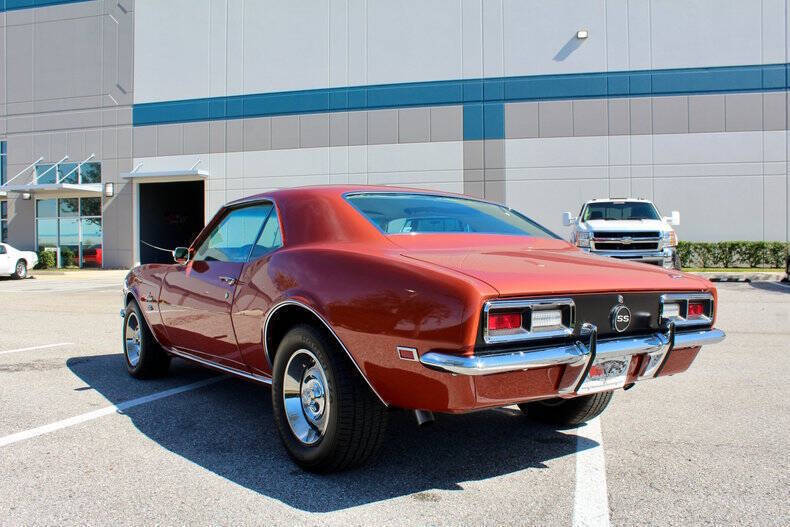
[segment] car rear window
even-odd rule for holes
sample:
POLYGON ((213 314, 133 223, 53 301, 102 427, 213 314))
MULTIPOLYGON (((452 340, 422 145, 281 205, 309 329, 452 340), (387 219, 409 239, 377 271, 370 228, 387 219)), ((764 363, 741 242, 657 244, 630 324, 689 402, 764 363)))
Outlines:
POLYGON ((558 238, 555 234, 514 210, 496 204, 460 197, 411 193, 358 193, 346 195, 346 199, 362 214, 383 232, 389 235, 419 233, 473 233, 519 235, 548 238, 558 238))

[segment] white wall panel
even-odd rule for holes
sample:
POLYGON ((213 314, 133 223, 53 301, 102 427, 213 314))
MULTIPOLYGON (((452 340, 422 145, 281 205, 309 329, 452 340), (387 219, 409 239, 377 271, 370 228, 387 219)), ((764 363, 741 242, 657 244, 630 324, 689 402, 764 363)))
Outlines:
POLYGON ((691 1, 650 1, 652 28, 651 33, 653 68, 669 68, 759 64, 763 62, 762 49, 762 29, 761 2, 747 1, 695 0, 691 1))
POLYGON ((137 0, 135 7, 135 41, 134 96, 135 103, 205 97, 209 94, 209 40, 211 6, 209 0, 171 0, 164 2, 153 0, 137 0))
POLYGON ((546 167, 569 166, 601 166, 609 164, 607 155, 608 143, 607 137, 595 136, 593 137, 569 137, 547 138, 519 139, 506 140, 505 150, 506 162, 506 167, 546 167))
POLYGON ((445 0, 408 0, 399 2, 373 1, 367 3, 367 63, 369 84, 396 83, 414 81, 455 79, 462 77, 461 3, 457 1, 449 2, 445 0))
POLYGON ((244 92, 249 93, 296 90, 327 87, 329 82, 329 2, 322 0, 304 0, 296 2, 284 2, 277 0, 258 0, 244 3, 244 92))
POLYGON ((504 5, 504 50, 506 75, 531 75, 543 73, 568 73, 606 70, 606 15, 604 0, 589 0, 582 2, 571 0, 557 0, 549 2, 527 2, 516 0, 507 0, 504 5), (579 29, 589 29, 589 38, 582 40, 575 38, 579 29))

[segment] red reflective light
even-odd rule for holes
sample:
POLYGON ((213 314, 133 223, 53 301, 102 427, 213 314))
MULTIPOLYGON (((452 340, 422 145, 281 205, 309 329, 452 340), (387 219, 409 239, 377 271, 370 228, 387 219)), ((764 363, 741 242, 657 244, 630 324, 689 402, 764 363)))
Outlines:
POLYGON ((704 315, 705 308, 703 302, 690 302, 688 306, 688 318, 700 317, 704 315))
POLYGON ((522 317, 521 313, 490 313, 488 319, 488 329, 493 331, 498 330, 516 329, 521 327, 522 323, 522 317))

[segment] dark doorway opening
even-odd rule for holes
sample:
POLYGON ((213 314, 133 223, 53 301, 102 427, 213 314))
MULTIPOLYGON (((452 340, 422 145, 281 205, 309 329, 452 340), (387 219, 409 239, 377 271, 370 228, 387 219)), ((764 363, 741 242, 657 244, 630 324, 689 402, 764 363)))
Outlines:
POLYGON ((190 181, 184 182, 139 184, 140 263, 173 263, 172 254, 152 248, 148 244, 171 250, 179 246, 189 246, 204 226, 204 181, 190 181))

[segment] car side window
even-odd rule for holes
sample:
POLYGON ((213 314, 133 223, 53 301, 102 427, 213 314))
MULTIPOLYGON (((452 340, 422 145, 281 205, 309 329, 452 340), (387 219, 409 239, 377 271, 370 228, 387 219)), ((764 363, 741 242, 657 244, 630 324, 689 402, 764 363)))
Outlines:
POLYGON ((254 246, 250 255, 250 261, 265 255, 274 250, 282 246, 282 240, 279 219, 275 208, 273 209, 262 230, 254 246))
POLYGON ((271 203, 266 203, 230 210, 204 240, 196 252, 193 260, 201 261, 246 262, 261 228, 269 215, 273 207, 271 203))
POLYGON ((4 245, 0 245, 0 254, 6 254, 6 249, 4 245))

